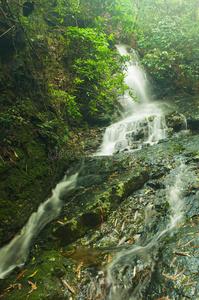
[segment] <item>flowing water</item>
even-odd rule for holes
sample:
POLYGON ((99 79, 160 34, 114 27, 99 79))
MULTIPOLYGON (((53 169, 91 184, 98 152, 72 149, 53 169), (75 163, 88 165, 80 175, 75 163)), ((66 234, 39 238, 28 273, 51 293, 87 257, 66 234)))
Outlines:
POLYGON ((117 152, 125 149, 129 151, 133 151, 138 150, 145 145, 151 145, 158 142, 160 140, 165 138, 166 126, 164 115, 160 107, 151 101, 150 96, 149 82, 148 82, 146 74, 139 64, 139 58, 133 50, 129 54, 127 51, 125 45, 119 45, 117 48, 120 55, 131 55, 132 59, 127 65, 125 83, 134 91, 134 95, 137 99, 136 101, 131 98, 128 91, 125 92, 124 97, 120 99, 121 103, 124 107, 125 113, 127 116, 122 120, 117 123, 113 124, 107 128, 104 135, 102 144, 95 155, 111 155, 117 152))
POLYGON ((28 222, 22 230, 20 235, 14 238, 9 244, 4 247, 0 249, 0 278, 3 278, 11 271, 17 266, 22 266, 25 262, 27 258, 29 248, 33 240, 39 233, 45 225, 58 216, 59 213, 63 204, 61 200, 62 196, 66 194, 71 190, 75 188, 78 175, 77 173, 67 178, 66 175, 61 182, 57 184, 57 185, 53 191, 52 197, 47 200, 39 206, 38 210, 32 214, 28 222))
POLYGON ((128 299, 133 300, 137 300, 142 299, 142 291, 150 280, 155 264, 155 258, 159 247, 162 240, 173 231, 182 220, 184 215, 184 195, 187 188, 188 188, 190 175, 187 166, 182 162, 179 167, 175 168, 166 178, 167 186, 165 193, 166 198, 170 205, 170 215, 167 220, 167 221, 157 233, 141 242, 136 243, 127 249, 119 251, 116 256, 112 258, 106 270, 106 282, 105 293, 104 290, 104 285, 98 284, 96 288, 96 281, 91 287, 95 285, 95 289, 98 295, 104 295, 104 297, 100 296, 100 298, 95 297, 92 299, 120 300, 124 300, 128 299), (143 279, 139 272, 145 269, 143 279))

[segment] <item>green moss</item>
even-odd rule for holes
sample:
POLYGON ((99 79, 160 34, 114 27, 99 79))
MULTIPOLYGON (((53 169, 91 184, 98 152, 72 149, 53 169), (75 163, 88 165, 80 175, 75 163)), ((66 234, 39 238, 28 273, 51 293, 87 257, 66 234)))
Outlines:
MULTIPOLYGON (((128 196, 135 190, 146 182, 148 178, 148 173, 145 169, 141 168, 139 170, 130 172, 130 173, 118 176, 119 179, 113 181, 109 181, 101 187, 97 185, 92 187, 92 190, 85 193, 83 193, 83 200, 81 195, 73 198, 73 202, 70 202, 70 206, 73 206, 73 210, 71 212, 71 220, 60 226, 55 229, 53 234, 58 240, 59 245, 63 246, 68 244, 74 241, 80 237, 84 234, 90 229, 98 225, 102 222, 102 218, 104 219, 110 214, 111 210, 116 208, 122 200, 128 196), (84 198, 88 201, 83 202, 84 198)), ((69 217, 69 213, 67 216, 69 217)))
POLYGON ((40 138, 36 140, 32 139, 32 128, 25 126, 18 132, 19 136, 18 139, 23 141, 20 147, 15 148, 15 153, 18 155, 13 160, 4 164, 4 169, 1 175, 0 190, 0 216, 2 224, 0 231, 0 238, 1 242, 5 242, 13 237, 17 232, 20 229, 25 225, 32 212, 36 211, 39 205, 44 199, 50 195, 52 189, 57 181, 59 180, 68 164, 67 160, 65 159, 55 161, 48 159, 48 151, 46 146, 40 138))
MULTIPOLYGON (((27 299, 27 296, 31 289, 31 285, 29 282, 35 283, 37 290, 32 291, 29 295, 29 299, 39 300, 43 299, 63 299, 64 295, 62 290, 62 286, 61 277, 65 275, 66 269, 63 256, 59 253, 55 251, 49 251, 44 253, 39 257, 37 257, 37 264, 33 261, 29 264, 29 268, 25 271, 23 276, 20 277, 16 282, 22 285, 20 290, 17 285, 13 290, 11 288, 10 292, 5 294, 7 299, 27 299)), ((5 282, 8 286, 16 279, 17 275, 22 272, 18 271, 18 274, 14 274, 9 278, 9 282, 5 282)))

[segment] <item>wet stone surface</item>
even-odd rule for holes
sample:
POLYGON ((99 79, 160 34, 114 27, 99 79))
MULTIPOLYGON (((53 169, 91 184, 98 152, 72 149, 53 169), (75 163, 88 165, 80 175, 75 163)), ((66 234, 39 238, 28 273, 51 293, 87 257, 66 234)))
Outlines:
POLYGON ((188 219, 179 225, 179 229, 177 233, 168 237, 166 243, 160 247, 157 259, 159 259, 155 267, 151 280, 146 289, 144 299, 154 299, 167 296, 171 299, 188 299, 198 299, 199 291, 199 277, 198 273, 199 261, 198 262, 199 252, 198 244, 199 242, 199 236, 198 232, 199 228, 199 221, 198 217, 194 217, 188 219))
POLYGON ((199 171, 198 167, 199 153, 199 136, 184 135, 180 133, 152 147, 145 148, 133 153, 119 154, 114 157, 87 158, 81 168, 76 191, 67 196, 63 195, 64 206, 59 218, 48 225, 41 233, 32 249, 27 262, 21 269, 16 268, 8 278, 1 281, 1 294, 6 299, 57 299, 128 299, 156 299, 167 296, 171 299, 198 299, 198 248, 189 248, 198 246, 199 184, 199 171), (169 194, 179 174, 180 166, 183 161, 184 175, 181 179, 184 183, 181 206, 178 211, 184 211, 182 218, 173 228, 167 229, 172 217, 175 213, 172 209, 169 194))

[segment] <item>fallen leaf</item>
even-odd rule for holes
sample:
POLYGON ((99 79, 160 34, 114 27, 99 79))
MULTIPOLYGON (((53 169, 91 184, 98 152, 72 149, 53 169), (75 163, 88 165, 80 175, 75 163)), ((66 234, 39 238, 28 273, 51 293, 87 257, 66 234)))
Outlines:
POLYGON ((110 259, 111 257, 109 253, 108 256, 107 263, 110 263, 110 259))
POLYGON ((81 262, 78 266, 77 268, 77 272, 80 270, 83 264, 83 262, 81 262))
POLYGON ((14 281, 14 283, 28 270, 26 269, 22 271, 17 277, 14 281))
POLYGON ((125 226, 125 222, 122 223, 121 232, 124 230, 125 226))
POLYGON ((35 276, 38 271, 37 269, 34 273, 27 277, 29 277, 30 278, 35 276))
POLYGON ((178 248, 180 246, 181 242, 181 237, 178 242, 178 248))
POLYGON ((31 286, 31 290, 27 293, 29 294, 33 292, 35 290, 37 290, 36 283, 34 285, 32 282, 28 281, 28 282, 31 286))
POLYGON ((13 151, 15 156, 18 158, 18 156, 16 152, 15 151, 14 149, 13 151))
POLYGON ((64 223, 60 221, 58 221, 56 222, 62 225, 64 225, 64 223))
POLYGON ((188 286, 193 284, 197 284, 199 282, 191 282, 189 283, 183 284, 184 286, 188 286))
POLYGON ((193 232, 187 233, 181 236, 182 237, 187 235, 198 234, 199 234, 199 231, 197 231, 193 232))
POLYGON ((120 233, 115 229, 111 229, 114 231, 118 234, 120 233))
POLYGON ((178 274, 174 277, 176 278, 180 276, 186 271, 187 267, 186 267, 182 270, 184 271, 182 271, 178 274))
POLYGON ((110 235, 108 235, 109 237, 115 240, 119 241, 119 239, 114 237, 110 235))
POLYGON ((172 253, 184 256, 192 257, 189 255, 189 252, 181 252, 175 251, 172 253))
POLYGON ((177 258, 178 257, 174 257, 170 265, 170 269, 172 267, 174 263, 177 258))
POLYGON ((191 217, 190 221, 191 219, 192 227, 195 227, 195 225, 191 217))
POLYGON ((131 238, 131 239, 126 242, 129 244, 133 243, 134 237, 131 238))
POLYGON ((162 273, 162 275, 169 279, 174 280, 176 280, 176 278, 171 276, 167 274, 162 273))
POLYGON ((117 247, 121 245, 121 244, 125 242, 126 238, 127 237, 123 237, 120 241, 119 239, 119 242, 117 246, 117 247))
POLYGON ((175 272, 174 276, 175 278, 178 272, 179 264, 179 263, 179 261, 175 272))
POLYGON ((20 285, 22 284, 16 283, 9 286, 9 287, 4 290, 7 291, 8 291, 16 286, 18 286, 18 287, 20 290, 22 286, 20 285))
POLYGON ((4 154, 6 154, 12 159, 14 159, 13 155, 9 152, 8 153, 8 149, 7 151, 4 147, 3 150, 4 154))
POLYGON ((75 290, 63 279, 61 277, 61 280, 63 283, 69 290, 71 292, 74 294, 75 294, 75 290))
POLYGON ((134 266, 133 276, 135 279, 136 273, 136 266, 134 266))
POLYGON ((152 191, 150 190, 146 190, 145 195, 146 195, 152 191))
POLYGON ((188 246, 191 242, 195 240, 195 238, 193 238, 193 239, 186 243, 187 244, 182 245, 182 247, 184 247, 188 246))
POLYGON ((80 277, 81 272, 81 268, 83 264, 83 262, 82 262, 78 265, 77 269, 78 275, 79 280, 81 276, 80 277))
POLYGON ((138 209, 135 213, 134 217, 134 221, 136 221, 138 213, 138 209))

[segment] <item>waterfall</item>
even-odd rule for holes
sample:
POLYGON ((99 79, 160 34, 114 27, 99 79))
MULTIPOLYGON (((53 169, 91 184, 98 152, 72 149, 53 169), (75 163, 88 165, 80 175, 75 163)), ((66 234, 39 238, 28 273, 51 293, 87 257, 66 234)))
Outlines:
MULTIPOLYGON (((126 74, 125 81, 129 88, 133 89, 134 93, 134 95, 140 103, 148 103, 149 101, 149 86, 146 74, 142 68, 139 63, 139 58, 135 50, 131 48, 131 53, 128 53, 125 45, 116 45, 116 47, 120 55, 125 56, 131 55, 131 60, 127 64, 127 70, 123 72, 126 74)), ((126 99, 128 99, 132 109, 132 105, 133 107, 135 103, 131 98, 129 99, 128 94, 128 91, 125 95, 126 99)))
POLYGON ((30 245, 33 240, 39 233, 45 225, 57 217, 61 209, 63 203, 61 200, 62 195, 67 193, 71 190, 75 188, 78 175, 78 173, 68 177, 67 179, 66 175, 61 182, 59 182, 53 191, 53 195, 43 203, 39 206, 38 210, 31 215, 27 223, 22 230, 20 235, 16 237, 7 245, 0 249, 0 255, 1 259, 0 264, 0 278, 2 279, 11 271, 17 266, 21 266, 25 263, 30 245))
POLYGON ((99 149, 94 155, 111 155, 121 150, 135 151, 146 145, 151 145, 158 142, 160 140, 165 138, 166 124, 162 111, 157 105, 150 100, 149 84, 145 73, 140 65, 138 56, 133 49, 129 54, 125 45, 118 45, 117 48, 120 55, 131 55, 131 61, 127 64, 125 83, 134 91, 134 95, 137 99, 137 102, 131 98, 128 91, 125 92, 124 97, 120 101, 124 107, 127 117, 120 121, 109 126, 106 130, 103 139, 102 144, 99 149))

